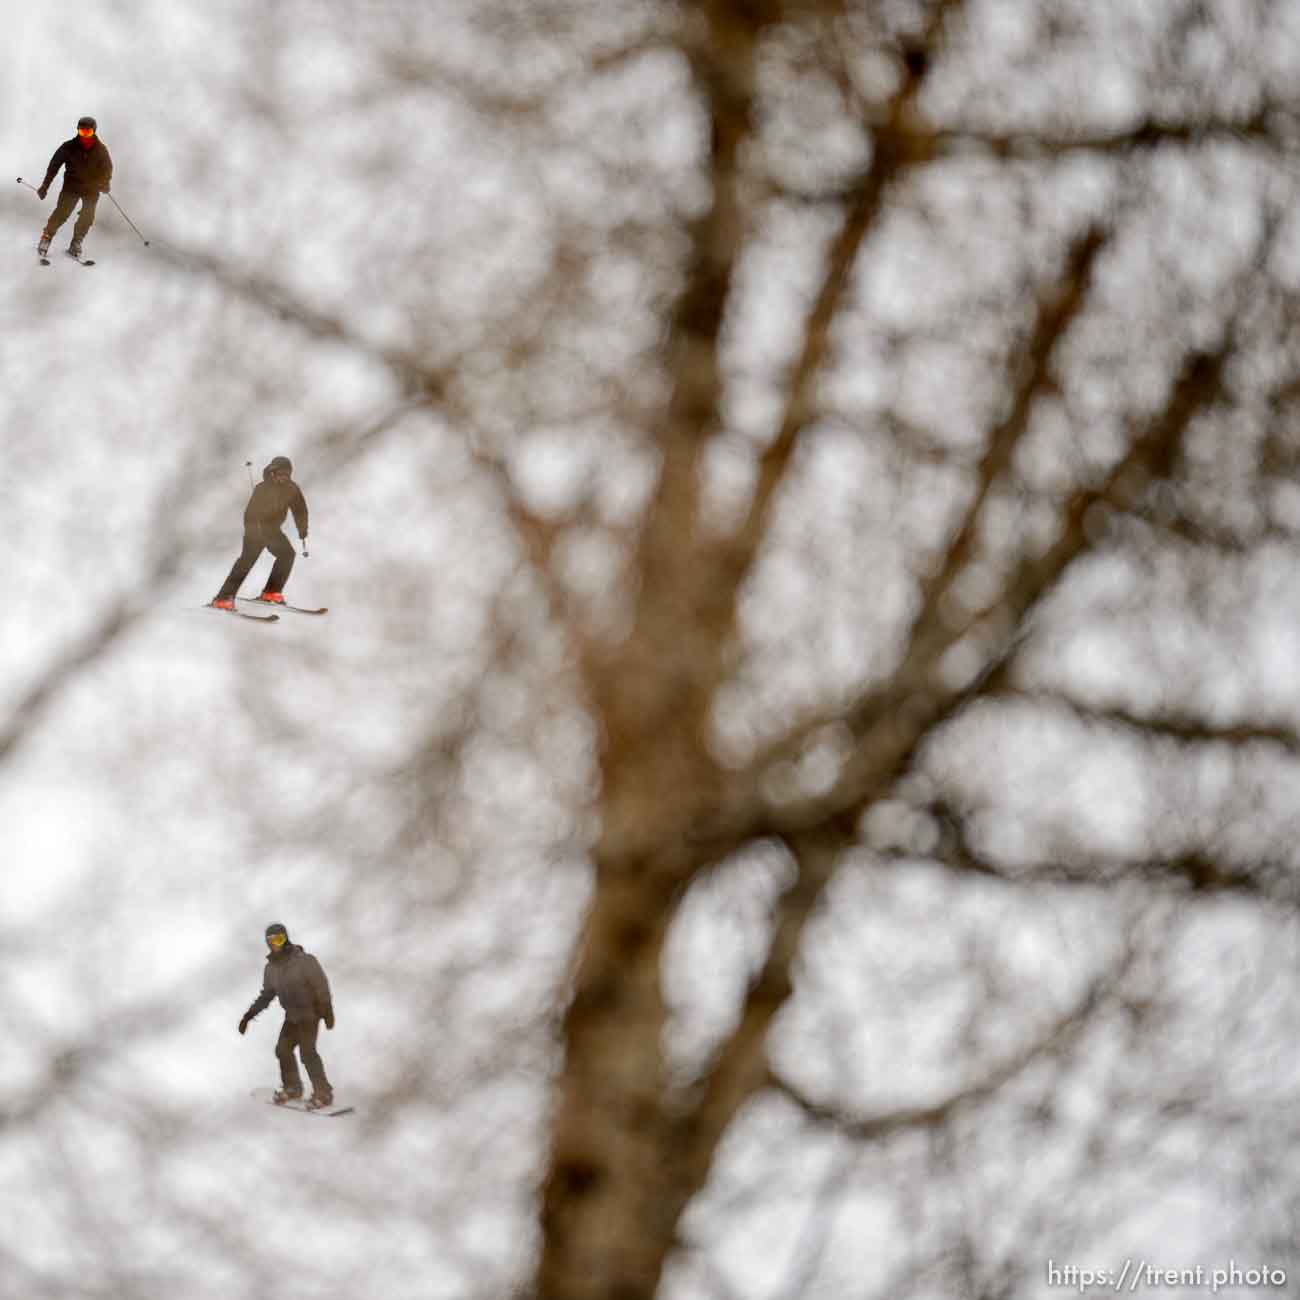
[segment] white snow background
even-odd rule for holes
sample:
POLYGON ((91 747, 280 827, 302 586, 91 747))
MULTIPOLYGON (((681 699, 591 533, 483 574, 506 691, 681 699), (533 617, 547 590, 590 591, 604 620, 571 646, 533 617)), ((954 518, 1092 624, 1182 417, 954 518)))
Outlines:
MULTIPOLYGON (((336 107, 359 73, 344 33, 295 40, 292 58, 259 47, 255 8, 55 3, 37 8, 6 4, 0 155, 8 160, 0 340, 1 491, 10 528, 0 640, 0 710, 5 713, 116 610, 132 622, 24 724, 0 780, 2 1007, 0 1171, 0 1295, 234 1296, 291 1286, 294 1294, 403 1297, 499 1294, 530 1244, 529 1180, 544 1096, 527 1046, 498 1047, 510 1024, 531 1025, 573 937, 575 876, 556 863, 553 827, 503 826, 486 861, 471 798, 441 840, 444 864, 394 843, 406 815, 403 772, 418 772, 422 743, 478 654, 485 603, 511 562, 459 442, 421 417, 402 430, 392 379, 348 350, 277 325, 176 263, 194 249, 254 278, 260 269, 383 342, 386 282, 403 279, 405 249, 368 234, 375 206, 396 201, 395 186, 351 171, 351 135, 380 149, 406 135, 422 167, 466 168, 436 117, 380 107, 366 123, 336 107), (276 1081, 274 1006, 239 1039, 234 1026, 260 986, 264 924, 276 918, 322 960, 334 984, 338 1024, 320 1043, 340 1103, 356 1103, 358 1116, 320 1121, 255 1105, 248 1090, 276 1081), (203 610, 237 551, 248 481, 276 453, 291 455, 311 509, 311 558, 297 560, 289 596, 332 612, 260 628, 203 610), (39 184, 48 158, 82 113, 94 113, 116 164, 113 194, 152 244, 146 250, 105 197, 87 245, 91 271, 60 258, 73 222, 61 230, 51 268, 36 267, 34 239, 59 187, 43 206, 14 176, 39 184), (309 440, 389 418, 382 454, 329 460, 309 440), (277 119, 237 100, 262 80, 290 114, 277 119), (361 838, 343 848, 343 822, 361 838)), ((499 787, 511 760, 482 734, 474 767, 483 819, 546 803, 499 787)), ((438 237, 438 204, 420 182, 411 242, 438 237)), ((255 593, 269 557, 243 587, 255 593)))
MULTIPOLYGON (((608 99, 561 101, 551 124, 569 147, 537 155, 421 69, 407 84, 392 53, 402 24, 452 72, 491 62, 462 6, 4 2, 0 147, 11 173, 0 196, 0 499, 6 524, 0 650, 0 1298, 228 1299, 274 1288, 303 1298, 505 1296, 536 1247, 535 1182, 543 1156, 553 1008, 585 898, 593 749, 564 657, 475 448, 513 437, 537 401, 560 410, 626 367, 654 399, 656 318, 633 258, 572 271, 619 327, 575 332, 538 395, 484 339, 545 275, 567 204, 610 222, 695 201, 696 123, 672 59, 636 62, 608 99), (346 1120, 311 1119, 254 1104, 248 1090, 275 1081, 273 1007, 240 1039, 235 1025, 258 989, 268 920, 321 957, 334 986, 339 1027, 320 1041, 346 1120), (287 453, 311 508, 310 558, 297 560, 288 595, 331 614, 260 627, 204 611, 238 549, 247 473, 287 453), (98 266, 35 265, 43 206, 27 189, 83 112, 95 115, 116 162, 113 194, 152 243, 146 250, 105 198, 86 248, 98 266), (647 113, 625 191, 602 193, 606 125, 624 95, 647 113), (465 374, 460 423, 431 413, 405 385, 402 357, 465 374), (268 282, 297 304, 279 314, 268 282)), ((839 880, 807 978, 835 991, 782 1019, 777 1050, 809 1094, 848 1078, 847 1099, 864 1111, 948 1091, 972 935, 1013 935, 997 958, 1047 1021, 1110 943, 1105 899, 1075 898, 1049 916, 973 889, 957 907, 925 862, 909 877, 839 880), (896 1039, 862 1024, 901 1005, 896 1039), (907 1011, 918 983, 943 991, 907 1011), (904 917, 912 944, 876 917, 904 917)), ((893 643, 858 629, 904 615, 911 589, 890 574, 904 548, 941 534, 959 492, 943 474, 903 485, 879 445, 829 431, 819 441, 774 532, 788 547, 760 572, 742 607, 750 660, 718 708, 719 749, 746 754, 801 700, 852 690, 887 668, 893 643), (797 556, 829 536, 826 567, 810 581, 797 556), (813 621, 821 639, 815 669, 793 649, 813 621)), ((1265 611, 1243 641, 1214 641, 1180 604, 1156 647, 1097 626, 1040 655, 1035 671, 1111 702, 1161 702, 1175 681, 1212 717, 1299 721, 1294 554, 1283 545, 1244 561, 1241 585, 1265 611)), ((979 804, 1000 786, 1020 817, 989 817, 986 844, 1005 861, 1034 858, 1042 822, 1118 855, 1141 841, 1164 791, 1122 743, 1077 757, 1074 732, 1010 720, 933 758, 933 772, 979 804)), ((711 484, 720 518, 745 496, 775 408, 768 380, 789 357, 791 305, 804 301, 828 227, 798 207, 775 214, 741 273, 749 311, 727 342, 738 374, 711 484)), ((800 1120, 769 1099, 728 1139, 716 1183, 687 1216, 737 1294, 762 1295, 802 1249, 798 1217, 839 1159, 833 1139, 805 1141, 774 1180, 790 1192, 736 1227, 730 1203, 800 1120)), ((1269 1037, 1294 1021, 1295 928, 1229 902, 1170 941, 1172 969, 1222 963, 1189 1054, 1211 1051, 1215 1008, 1249 986, 1259 1007, 1236 1046, 1255 1065, 1232 1097, 1294 1092, 1297 1055, 1269 1037)), ((763 943, 780 864, 761 855, 700 885, 673 939, 666 989, 683 1022, 672 1050, 685 1064, 708 1054, 763 943)), ((919 282, 987 289, 1016 267, 1041 272, 1052 237, 1110 199, 1105 170, 1079 159, 1046 179, 1028 206, 1050 215, 1012 247, 995 241, 938 252, 901 220, 864 276, 862 301, 902 331, 919 323, 919 282)), ((513 487, 557 512, 588 488, 605 525, 635 516, 654 470, 633 437, 574 411, 537 426, 508 467, 513 487)), ((1205 1152, 1180 1150, 1157 1194, 1133 1173, 1150 1220, 1103 1221, 1075 1250, 1160 1250, 1169 1266, 1224 1260, 1243 1233, 1226 1177, 1205 1152)), ((866 337, 826 387, 844 411, 871 412, 885 390, 918 420, 933 401, 949 448, 976 439, 998 394, 982 367, 941 336, 946 307, 932 299, 934 345, 900 377, 866 337)), ((1171 176, 1170 211, 1198 213, 1208 302, 1252 239, 1251 166, 1229 157, 1212 180, 1171 176)), ((827 1296, 885 1275, 910 1226, 884 1191, 850 1200, 828 1233, 827 1296)), ((990 1150, 988 1202, 1050 1209, 1060 1153, 990 1150)), ((1142 86, 1120 63, 1086 72, 1096 122, 1131 123, 1142 86)), ((1015 5, 975 4, 991 76, 1020 46, 1015 5)), ((574 588, 612 586, 610 555, 592 538, 566 556, 574 588)), ((565 72, 560 55, 495 71, 494 94, 565 72)), ((1228 779, 1210 759, 1190 780, 1209 823, 1228 779)), ((1065 1095, 1082 1132, 1105 1116, 1104 1096, 1081 1086, 1065 1095)), ((1080 605, 1134 580, 1097 565, 1076 594, 1080 605)), ((851 169, 862 147, 852 136, 799 166, 851 169)), ((1294 21, 1266 73, 1284 83, 1300 68, 1294 21)), ((869 833, 905 843, 909 811, 877 808, 869 833)), ((1120 250, 1111 286, 1162 273, 1120 250)), ((718 1293, 683 1274, 666 1285, 681 1298, 718 1293)), ((610 40, 642 8, 609 6, 610 40)), ((1113 1034, 1097 1052, 1098 1077, 1121 1051, 1113 1034)), ((995 1018, 980 1046, 1009 1047, 995 1018)), ((980 202, 1016 208, 990 181, 980 202)))

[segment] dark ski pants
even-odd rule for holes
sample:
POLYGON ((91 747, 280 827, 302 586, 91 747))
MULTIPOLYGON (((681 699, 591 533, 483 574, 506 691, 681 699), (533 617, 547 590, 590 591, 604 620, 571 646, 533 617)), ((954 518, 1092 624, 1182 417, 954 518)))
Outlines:
POLYGON ((286 1017, 277 1040, 275 1052, 279 1062, 282 1085, 286 1090, 301 1091, 303 1085, 294 1052, 296 1048, 309 1077, 314 1094, 332 1091, 325 1073, 323 1062, 316 1047, 320 1024, 319 1018, 295 1021, 286 1017))
POLYGON ((282 592, 295 563, 295 550, 280 528, 245 531, 242 550, 217 596, 219 600, 232 599, 265 548, 276 558, 264 590, 270 592, 282 592))
POLYGON ((51 238, 67 220, 80 199, 81 209, 74 227, 73 242, 79 245, 94 223, 99 194, 95 192, 84 194, 71 189, 65 185, 45 226, 45 234, 51 238))

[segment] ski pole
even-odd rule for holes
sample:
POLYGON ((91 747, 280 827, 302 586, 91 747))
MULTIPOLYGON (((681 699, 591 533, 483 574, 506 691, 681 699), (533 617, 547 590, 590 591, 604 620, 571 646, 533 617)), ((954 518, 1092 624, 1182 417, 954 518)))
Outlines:
POLYGON ((249 481, 250 490, 254 490, 254 484, 252 472, 252 461, 248 459, 245 463, 249 481))
POLYGON ((131 228, 143 242, 144 246, 149 246, 150 241, 144 238, 139 230, 123 210, 120 205, 110 191, 108 196, 123 218, 131 228))
POLYGON ((17 183, 25 186, 30 189, 39 196, 39 191, 38 187, 32 185, 21 177, 17 178, 17 183))

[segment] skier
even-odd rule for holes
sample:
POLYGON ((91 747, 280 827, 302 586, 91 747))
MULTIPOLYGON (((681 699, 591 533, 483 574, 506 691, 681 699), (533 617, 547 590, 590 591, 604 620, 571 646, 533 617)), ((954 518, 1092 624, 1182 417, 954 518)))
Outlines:
POLYGON ((283 1086, 272 1096, 277 1105, 301 1098, 304 1090, 294 1053, 297 1048, 314 1090, 307 1108, 318 1109, 333 1105, 333 1095, 316 1043, 321 1019, 329 1031, 335 1024, 329 984, 319 960, 291 941, 284 925, 272 922, 265 930, 268 951, 262 989, 237 1026, 241 1036, 246 1033, 249 1022, 278 997, 286 1015, 275 1046, 283 1086))
POLYGON ((275 456, 263 470, 263 481, 255 488, 245 509, 243 547, 220 591, 211 603, 214 608, 234 611, 238 589, 265 548, 275 556, 275 562, 259 600, 275 604, 284 604, 283 590, 295 562, 295 550, 280 527, 291 510, 301 540, 305 545, 308 531, 308 509, 300 488, 292 480, 292 464, 286 456, 275 456))
POLYGON ((83 240, 93 224, 99 195, 109 192, 113 167, 109 152, 97 135, 97 123, 93 117, 85 116, 78 121, 77 135, 60 145, 52 157, 43 182, 37 191, 40 198, 45 200, 50 185, 61 166, 65 169, 63 186, 55 207, 42 232, 38 247, 39 255, 44 258, 54 235, 69 217, 80 199, 81 207, 67 253, 80 258, 83 240))

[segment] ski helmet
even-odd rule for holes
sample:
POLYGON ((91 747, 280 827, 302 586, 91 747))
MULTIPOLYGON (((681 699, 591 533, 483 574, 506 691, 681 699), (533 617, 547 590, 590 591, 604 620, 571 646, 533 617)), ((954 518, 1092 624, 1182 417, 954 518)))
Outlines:
POLYGON ((77 123, 78 130, 85 128, 89 128, 93 131, 97 131, 97 124, 96 119, 90 116, 82 116, 77 123))
POLYGON ((279 922, 268 924, 265 933, 266 942, 275 950, 279 950, 288 944, 289 938, 286 927, 279 922), (278 943, 274 940, 280 939, 278 943))
POLYGON ((286 457, 282 455, 278 455, 271 460, 266 468, 269 473, 273 474, 281 470, 292 477, 293 467, 291 461, 286 457))

